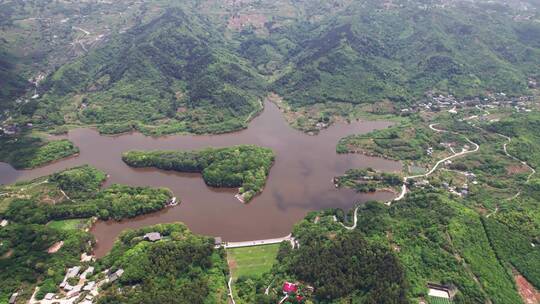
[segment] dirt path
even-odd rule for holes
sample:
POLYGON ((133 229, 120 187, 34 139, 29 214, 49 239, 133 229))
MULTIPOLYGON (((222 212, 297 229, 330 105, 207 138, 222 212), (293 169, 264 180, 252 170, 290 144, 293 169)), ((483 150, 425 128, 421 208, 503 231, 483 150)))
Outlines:
POLYGON ((235 302, 232 290, 232 277, 233 276, 229 277, 228 284, 229 294, 228 294, 230 298, 230 303, 235 304, 235 302))
POLYGON ((535 289, 533 285, 524 278, 521 274, 517 274, 514 278, 517 286, 518 291, 522 298, 525 304, 536 304, 540 303, 540 292, 535 289))

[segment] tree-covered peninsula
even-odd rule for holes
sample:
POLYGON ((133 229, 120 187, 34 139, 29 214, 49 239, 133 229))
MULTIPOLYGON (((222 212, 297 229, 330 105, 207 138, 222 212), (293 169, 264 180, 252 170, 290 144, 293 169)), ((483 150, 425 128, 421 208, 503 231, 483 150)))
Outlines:
POLYGON ((0 217, 14 222, 44 224, 52 220, 95 217, 106 220, 128 218, 158 210, 164 208, 172 196, 171 192, 167 189, 143 187, 135 187, 116 184, 104 189, 100 187, 107 177, 104 173, 90 166, 81 166, 30 181, 0 187, 1 194, 0 201, 0 217))
POLYGON ((81 254, 91 252, 95 239, 86 231, 93 218, 118 220, 163 209, 173 196, 169 190, 117 185, 102 189, 102 185, 106 178, 106 174, 90 166, 81 166, 56 173, 52 175, 10 185, 0 186, 0 223, 0 281, 2 285, 0 289, 0 303, 8 303, 8 298, 15 292, 19 293, 18 303, 30 299, 36 285, 40 289, 35 295, 36 299, 42 299, 46 293, 56 293, 68 266, 80 265, 81 254))
POLYGON ((79 148, 75 146, 72 142, 66 139, 48 141, 40 137, 34 136, 22 136, 18 137, 4 136, 0 136, 0 161, 9 163, 14 167, 18 169, 27 169, 39 167, 60 159, 75 155, 79 153, 79 148))
POLYGON ((172 170, 182 172, 200 172, 206 184, 213 187, 240 187, 238 198, 244 202, 248 202, 263 189, 275 156, 271 149, 250 145, 241 145, 232 147, 218 148, 209 148, 193 151, 130 151, 123 154, 122 158, 125 163, 133 167, 154 167, 165 170, 172 170))

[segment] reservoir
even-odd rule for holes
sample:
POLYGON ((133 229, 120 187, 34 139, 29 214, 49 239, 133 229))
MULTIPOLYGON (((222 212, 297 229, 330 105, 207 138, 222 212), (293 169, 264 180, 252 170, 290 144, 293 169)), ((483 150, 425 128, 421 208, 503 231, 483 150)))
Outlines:
POLYGON ((349 189, 335 189, 332 178, 343 174, 347 169, 368 167, 386 171, 401 171, 401 163, 384 159, 355 154, 340 155, 336 153, 336 145, 339 139, 348 135, 362 133, 391 126, 391 122, 371 121, 336 124, 313 137, 290 127, 279 109, 272 103, 266 101, 264 111, 250 122, 248 129, 221 135, 178 135, 155 138, 136 133, 114 136, 102 136, 93 129, 73 129, 65 136, 81 149, 78 156, 59 161, 43 167, 31 170, 15 170, 8 164, 0 163, 0 183, 4 184, 39 177, 78 165, 89 164, 109 174, 106 186, 117 183, 139 186, 167 187, 181 200, 181 204, 150 214, 118 222, 113 221, 97 222, 91 230, 98 242, 95 249, 96 256, 101 257, 109 251, 121 230, 160 223, 183 222, 195 233, 213 236, 220 236, 226 241, 242 241, 280 237, 289 234, 294 224, 305 216, 307 212, 331 207, 349 209, 356 203, 372 200, 391 200, 395 195, 389 192, 362 194, 349 189), (271 170, 264 191, 247 204, 243 204, 234 197, 238 189, 219 189, 206 186, 200 174, 171 172, 154 169, 133 169, 122 162, 121 154, 129 150, 187 150, 208 147, 222 147, 241 144, 253 144, 270 148, 276 153, 276 160, 271 170))

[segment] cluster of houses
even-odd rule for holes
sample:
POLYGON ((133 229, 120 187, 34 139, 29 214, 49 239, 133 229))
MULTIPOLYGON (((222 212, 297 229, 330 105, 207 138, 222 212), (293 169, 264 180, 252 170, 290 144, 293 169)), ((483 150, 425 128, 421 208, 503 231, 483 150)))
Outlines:
MULTIPOLYGON (((411 108, 405 108, 400 111, 404 115, 417 112, 422 110, 432 112, 448 109, 450 113, 457 113, 459 108, 472 107, 492 108, 493 109, 499 107, 513 107, 518 111, 523 111, 530 112, 531 110, 527 108, 529 102, 534 100, 534 96, 509 97, 503 92, 491 94, 482 99, 478 97, 468 100, 458 100, 455 96, 451 95, 436 94, 432 92, 427 92, 425 100, 412 106, 411 108)), ((536 80, 529 80, 529 86, 534 87, 538 86, 536 80)))
MULTIPOLYGON (((476 175, 471 172, 458 172, 464 175, 468 179, 461 186, 457 186, 451 185, 447 182, 442 182, 441 184, 442 188, 457 196, 461 197, 465 197, 469 195, 469 182, 475 185, 479 183, 476 180, 476 175)), ((412 186, 416 188, 426 188, 431 187, 429 180, 425 179, 419 179, 412 182, 412 186)))
POLYGON ((11 125, 6 125, 0 126, 0 136, 3 135, 7 135, 9 136, 17 134, 20 130, 20 128, 15 124, 9 124, 11 125))
MULTIPOLYGON (((70 304, 74 303, 85 304, 91 304, 98 295, 99 293, 98 288, 104 284, 115 281, 123 275, 124 271, 123 269, 119 269, 113 272, 108 270, 104 271, 105 277, 104 279, 98 282, 94 281, 89 281, 88 279, 94 272, 94 267, 90 266, 81 272, 81 266, 74 266, 67 270, 63 280, 59 285, 60 293, 47 293, 42 300, 36 300, 35 296, 38 290, 37 287, 29 303, 32 304, 51 304, 55 303, 64 304, 70 304), (73 281, 77 281, 77 284, 72 285, 73 281), (81 294, 85 297, 81 299, 81 294)), ((17 293, 12 295, 13 302, 8 303, 16 303, 17 293)))
POLYGON ((442 184, 443 188, 447 190, 451 193, 460 197, 466 197, 469 193, 469 191, 468 184, 466 183, 461 186, 450 186, 447 182, 443 182, 442 184))

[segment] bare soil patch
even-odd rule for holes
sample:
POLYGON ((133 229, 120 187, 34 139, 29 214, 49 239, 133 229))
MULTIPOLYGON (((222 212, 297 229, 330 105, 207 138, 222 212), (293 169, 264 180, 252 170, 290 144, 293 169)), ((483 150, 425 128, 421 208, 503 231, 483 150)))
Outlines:
POLYGON ((527 281, 522 275, 519 274, 514 276, 518 290, 525 304, 536 304, 540 303, 540 292, 537 291, 532 284, 527 281))
POLYGON ((526 167, 521 165, 510 165, 506 167, 506 172, 507 170, 508 174, 515 174, 528 173, 529 171, 530 170, 526 167))
POLYGON ((241 30, 247 26, 252 26, 257 29, 264 28, 264 25, 267 19, 264 15, 255 13, 251 13, 249 14, 242 14, 231 16, 228 21, 228 28, 234 30, 241 30))
POLYGON ((59 250, 60 250, 64 243, 63 241, 58 241, 60 242, 57 242, 50 247, 48 248, 47 252, 50 254, 55 253, 59 250))
POLYGON ((0 259, 6 259, 12 256, 13 254, 13 249, 9 249, 5 254, 0 257, 0 259))

